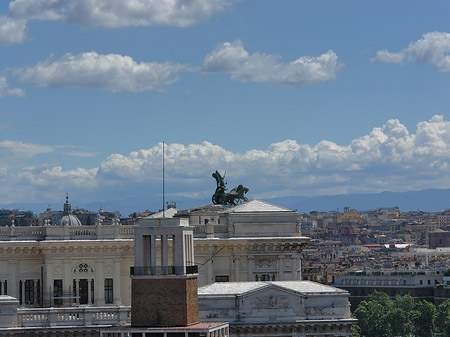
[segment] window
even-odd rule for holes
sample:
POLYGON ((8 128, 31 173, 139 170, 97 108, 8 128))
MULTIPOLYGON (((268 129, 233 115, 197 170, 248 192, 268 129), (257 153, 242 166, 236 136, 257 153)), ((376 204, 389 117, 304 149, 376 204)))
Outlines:
POLYGON ((58 279, 54 280, 54 289, 53 293, 54 299, 54 304, 57 305, 62 305, 63 303, 63 298, 62 300, 63 294, 63 288, 62 286, 63 284, 61 279, 58 279))
POLYGON ((261 274, 259 275, 255 275, 255 281, 275 281, 276 279, 276 275, 274 274, 261 274))
POLYGON ((215 276, 215 282, 229 282, 229 276, 227 275, 219 275, 215 276))
POLYGON ((105 302, 106 304, 110 304, 113 303, 113 279, 109 278, 105 279, 105 302))
POLYGON ((34 281, 32 280, 25 280, 25 304, 34 304, 34 281))
POLYGON ((3 280, 5 281, 0 281, 0 295, 7 295, 7 280, 3 280))

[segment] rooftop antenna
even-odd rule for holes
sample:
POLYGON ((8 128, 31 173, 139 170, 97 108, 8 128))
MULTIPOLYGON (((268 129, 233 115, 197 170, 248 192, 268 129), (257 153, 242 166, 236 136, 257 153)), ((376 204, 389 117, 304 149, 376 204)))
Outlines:
POLYGON ((163 140, 162 145, 162 179, 163 185, 162 183, 163 194, 163 198, 162 203, 163 201, 163 218, 165 218, 165 161, 164 163, 165 155, 165 144, 163 140))

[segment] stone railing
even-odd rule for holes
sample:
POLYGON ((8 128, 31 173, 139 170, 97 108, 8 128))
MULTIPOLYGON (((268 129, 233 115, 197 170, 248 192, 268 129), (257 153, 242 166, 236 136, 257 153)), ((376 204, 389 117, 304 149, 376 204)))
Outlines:
POLYGON ((107 307, 84 307, 62 308, 47 308, 25 309, 17 309, 17 320, 14 327, 52 327, 75 326, 96 326, 101 325, 116 326, 130 323, 131 319, 131 307, 127 306, 109 306, 107 307))
POLYGON ((2 227, 0 230, 0 241, 37 240, 35 241, 52 240, 84 240, 89 239, 93 240, 100 239, 134 239, 134 225, 114 225, 68 226, 55 226, 49 225, 47 226, 16 226, 2 227))
MULTIPOLYGON (((204 234, 205 232, 205 227, 204 225, 200 225, 198 226, 194 226, 194 234, 204 234)), ((1 232, 0 234, 1 236, 1 232)))
POLYGON ((198 237, 227 237, 229 233, 229 227, 228 225, 208 224, 206 225, 197 225, 193 226, 194 228, 194 234, 198 237))
POLYGON ((228 225, 215 225, 214 228, 214 233, 228 233, 228 225))

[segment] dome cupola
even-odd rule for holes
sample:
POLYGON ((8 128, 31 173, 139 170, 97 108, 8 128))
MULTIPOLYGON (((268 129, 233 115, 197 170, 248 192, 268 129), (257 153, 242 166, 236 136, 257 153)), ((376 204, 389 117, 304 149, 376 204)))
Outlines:
POLYGON ((66 203, 64 204, 63 211, 63 215, 56 221, 55 226, 80 226, 82 225, 79 219, 74 215, 72 213, 71 205, 68 200, 68 193, 66 193, 66 203))

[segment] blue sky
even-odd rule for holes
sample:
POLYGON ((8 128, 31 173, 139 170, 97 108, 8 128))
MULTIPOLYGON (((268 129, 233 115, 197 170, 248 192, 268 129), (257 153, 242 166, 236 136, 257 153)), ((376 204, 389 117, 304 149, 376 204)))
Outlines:
POLYGON ((79 201, 99 202, 136 194, 152 197, 160 193, 161 141, 167 144, 168 195, 207 198, 215 189, 210 173, 216 170, 226 171, 230 186, 241 182, 249 187, 251 197, 263 197, 418 190, 426 188, 450 188, 450 125, 448 114, 450 106, 450 3, 444 1, 356 1, 174 0, 170 1, 86 0, 17 0, 0 2, 0 203, 63 201, 66 190, 79 201))

